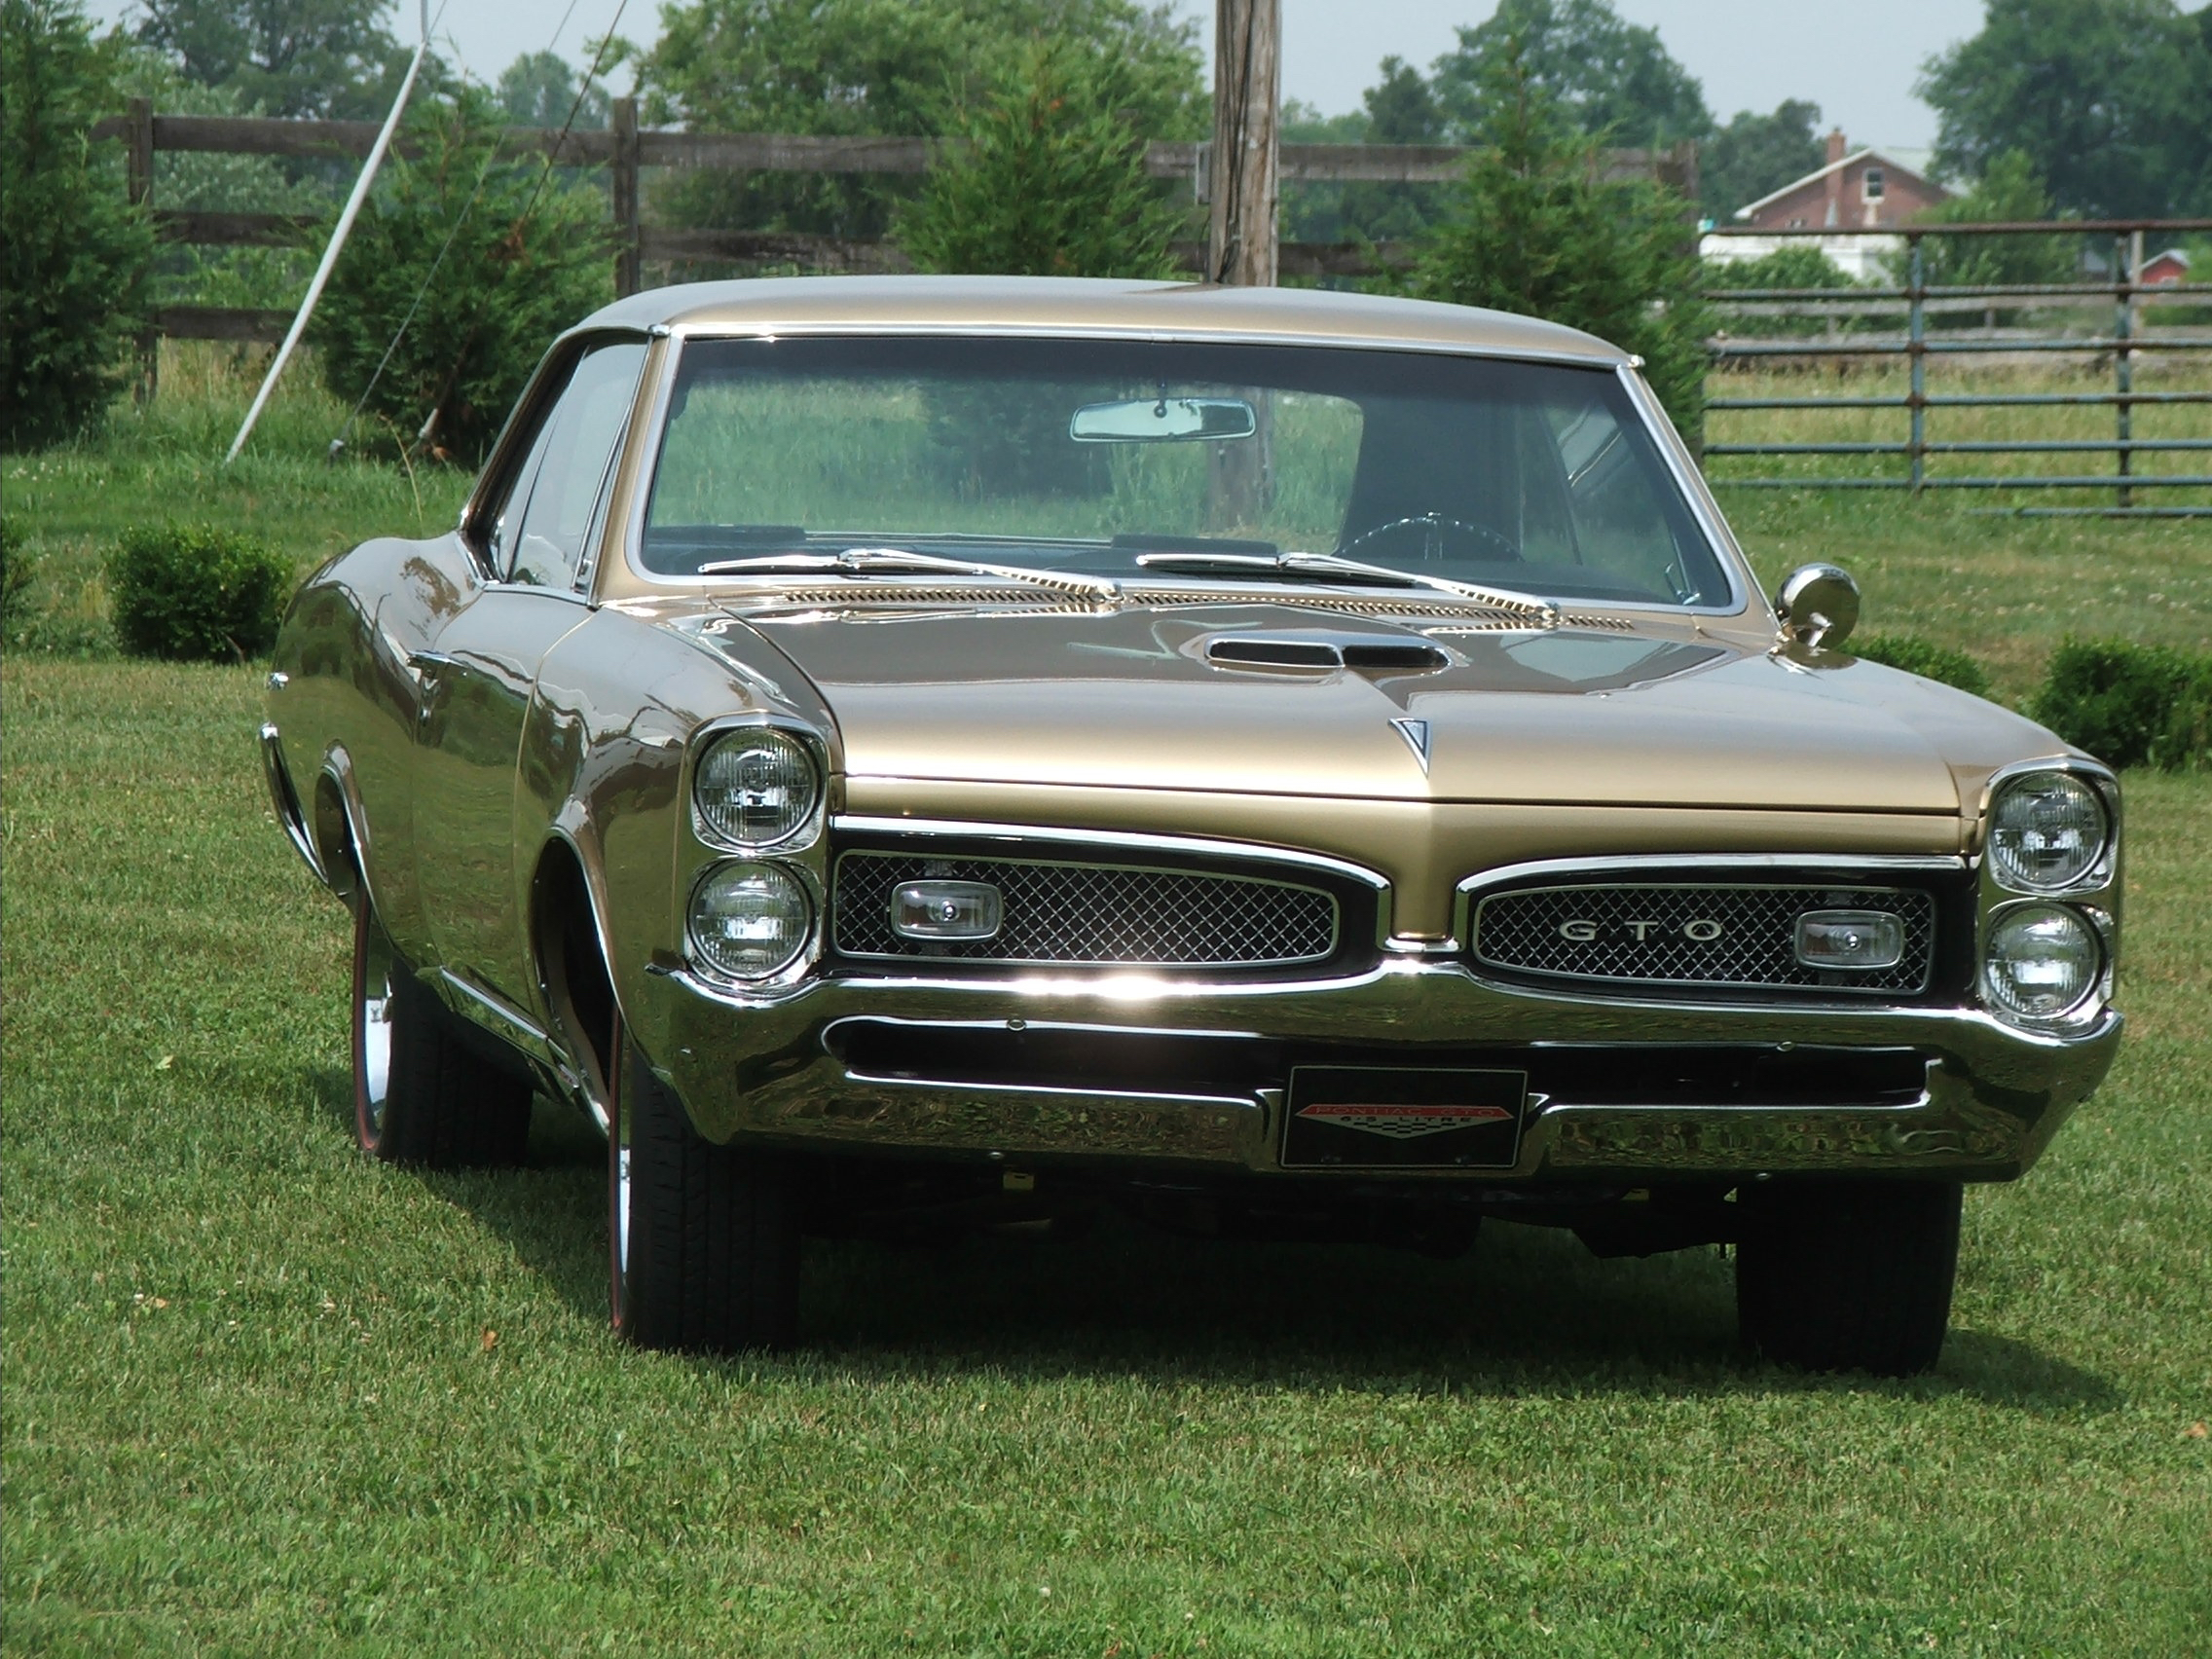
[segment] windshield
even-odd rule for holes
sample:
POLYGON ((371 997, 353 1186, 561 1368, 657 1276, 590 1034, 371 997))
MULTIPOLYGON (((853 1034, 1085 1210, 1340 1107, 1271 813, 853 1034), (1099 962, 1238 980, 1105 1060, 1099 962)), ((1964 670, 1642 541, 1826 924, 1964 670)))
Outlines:
POLYGON ((1049 339, 801 337, 692 341, 683 348, 646 510, 642 558, 651 573, 680 576, 751 566, 764 575, 856 548, 952 556, 1065 575, 1320 583, 1388 580, 1387 571, 1551 597, 1674 607, 1727 604, 1731 585, 1612 370, 1353 349, 1049 339), (1383 568, 1365 575, 1297 562, 1315 553, 1383 568))

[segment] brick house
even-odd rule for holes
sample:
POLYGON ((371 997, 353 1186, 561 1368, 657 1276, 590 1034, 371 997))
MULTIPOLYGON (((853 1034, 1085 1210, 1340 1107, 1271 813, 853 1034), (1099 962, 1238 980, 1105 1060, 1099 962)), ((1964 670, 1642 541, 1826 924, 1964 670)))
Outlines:
POLYGON ((1951 194, 1911 164, 1920 157, 1900 158, 1897 152, 1872 146, 1850 152, 1840 129, 1827 134, 1827 161, 1822 168, 1734 211, 1735 222, 1754 230, 1901 225, 1949 198, 1951 194))
MULTIPOLYGON (((1741 232, 1899 226, 1951 197, 1951 193, 1926 175, 1928 163, 1920 153, 1872 146, 1851 151, 1840 129, 1827 134, 1825 166, 1733 212, 1735 236, 1705 238, 1701 250, 1709 257, 1724 261, 1752 259, 1806 239, 1746 235, 1741 232)), ((1883 256, 1901 245, 1901 238, 1858 236, 1813 238, 1814 244, 1856 281, 1880 276, 1883 256)))

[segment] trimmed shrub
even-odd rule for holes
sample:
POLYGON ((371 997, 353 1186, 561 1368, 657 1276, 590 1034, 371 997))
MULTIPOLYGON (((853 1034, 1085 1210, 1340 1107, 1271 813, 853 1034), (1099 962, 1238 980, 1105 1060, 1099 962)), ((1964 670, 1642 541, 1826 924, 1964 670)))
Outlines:
POLYGON ((14 451, 60 442, 99 419, 128 375, 130 347, 144 320, 154 241, 147 216, 126 202, 119 144, 92 141, 88 129, 97 118, 114 112, 121 49, 113 35, 95 42, 82 8, 71 0, 0 0, 0 445, 14 451))
POLYGON ((2060 736, 2116 767, 2149 763, 2175 770, 2212 761, 2212 653, 2195 653, 2119 641, 2067 640, 2055 653, 2031 714, 2060 736))
POLYGON ((1855 656, 1928 678, 1984 699, 1990 695, 1991 683, 1985 669, 1968 653, 1908 633, 1871 635, 1853 640, 1848 648, 1855 656))
POLYGON ((116 633, 127 653, 180 660, 247 660, 272 646, 292 572, 289 565, 265 543, 253 537, 205 526, 170 525, 131 528, 111 554, 107 566, 116 633))

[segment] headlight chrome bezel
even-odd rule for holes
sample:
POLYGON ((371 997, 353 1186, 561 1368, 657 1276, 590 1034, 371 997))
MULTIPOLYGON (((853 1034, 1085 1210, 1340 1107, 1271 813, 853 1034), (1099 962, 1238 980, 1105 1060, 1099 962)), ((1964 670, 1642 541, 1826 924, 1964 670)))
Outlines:
POLYGON ((2010 766, 1991 776, 1982 804, 1981 866, 1989 883, 2002 893, 2039 898, 2096 893, 2111 884, 2118 859, 2120 824, 2117 780, 2103 767, 2067 758, 2010 766), (2033 787, 2036 780, 2053 776, 2087 790, 2099 807, 2104 827, 2098 849, 2078 873, 2056 882, 2040 882, 2016 872, 1997 851, 1998 816, 2007 798, 2033 787))
POLYGON ((1975 982, 1976 995, 1994 1016, 2017 1028, 2046 1033, 2059 1033, 2083 1027, 2103 1016, 2113 993, 2115 953, 2112 916, 2097 907, 2042 898, 2009 901, 1991 911, 1985 921, 1975 982), (1999 931, 2012 919, 2028 911, 2052 911, 2083 927, 2097 956, 2079 994, 2063 1008, 2049 1014, 2035 1014, 2008 1006, 1992 986, 1992 972, 1996 957, 1994 947, 1999 931))
POLYGON ((827 832, 835 783, 830 740, 817 723, 777 710, 728 715, 704 721, 689 734, 681 787, 682 798, 680 879, 673 893, 673 941, 699 987, 746 1001, 796 994, 819 966, 828 928, 827 832), (755 977, 739 976, 721 968, 697 943, 693 910, 704 888, 733 865, 764 866, 796 883, 809 905, 809 919, 799 948, 776 970, 755 977), (722 742, 758 736, 764 729, 796 746, 811 772, 812 799, 790 832, 750 845, 723 834, 699 806, 699 786, 707 756, 722 742))
POLYGON ((769 719, 747 719, 718 723, 699 732, 687 770, 685 795, 693 835, 704 847, 749 857, 800 851, 818 841, 826 826, 830 772, 821 738, 813 732, 795 724, 769 719), (715 822, 701 802, 699 793, 711 756, 726 744, 754 741, 769 733, 793 748, 808 771, 808 807, 784 833, 770 837, 750 839, 728 831, 715 822))
POLYGON ((693 971, 713 982, 749 990, 789 984, 809 971, 818 955, 826 906, 819 884, 804 866, 780 860, 755 859, 718 859, 699 869, 684 899, 683 933, 686 960, 693 971), (792 950, 775 965, 756 974, 744 974, 719 964, 701 942, 697 921, 698 904, 710 885, 727 873, 756 870, 791 884, 805 906, 805 920, 792 950))
POLYGON ((1981 844, 1976 858, 1979 897, 1972 986, 1973 1000, 1994 1018, 2019 1031, 2045 1036, 2068 1036, 2087 1030, 2109 1016, 2116 979, 2121 886, 2123 826, 2118 778, 2107 767, 2085 758, 2061 756, 2008 765, 1991 775, 1981 799, 1981 844), (2063 883, 2034 886, 2020 878, 1994 854, 1996 812, 2005 794, 2036 778, 2059 774, 2091 790, 2103 813, 2104 836, 2096 854, 2077 876, 2063 883), (2000 924, 2024 907, 2063 908, 2089 927, 2100 954, 2086 992, 2063 1012, 2040 1016, 2009 1009, 1990 987, 1991 950, 2000 924))

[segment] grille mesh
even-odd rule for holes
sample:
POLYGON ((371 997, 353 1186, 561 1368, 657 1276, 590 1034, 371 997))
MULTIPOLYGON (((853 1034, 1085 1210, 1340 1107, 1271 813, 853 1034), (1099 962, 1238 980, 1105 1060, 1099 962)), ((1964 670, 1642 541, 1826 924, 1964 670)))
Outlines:
POLYGON ((1326 891, 1285 883, 1183 870, 1000 859, 940 858, 854 850, 837 861, 834 899, 834 944, 845 955, 1052 965, 1264 966, 1321 961, 1335 952, 1339 929, 1338 901, 1326 891), (891 895, 903 882, 940 879, 990 883, 1002 892, 1004 925, 992 940, 927 943, 901 938, 890 930, 891 895))
POLYGON ((1914 993, 1927 987, 1935 943, 1934 901, 1926 891, 1889 888, 1683 884, 1555 887, 1495 894, 1482 899, 1475 911, 1473 954, 1484 965, 1522 974, 1621 983, 1914 993), (1843 973, 1805 968, 1794 959, 1795 917, 1816 909, 1868 909, 1898 913, 1904 923, 1905 946, 1898 966, 1882 971, 1843 973), (1596 937, 1575 940, 1560 931, 1569 923, 1592 923, 1596 937), (1695 938, 1717 924, 1720 933, 1708 940, 1695 938))

